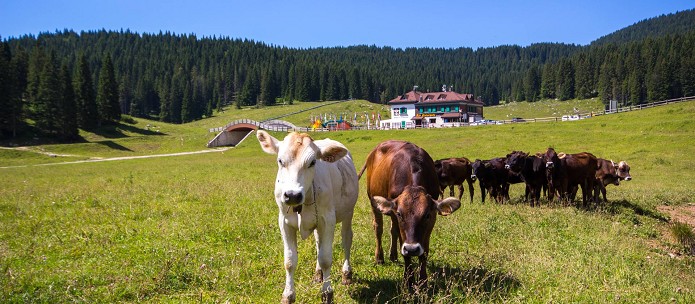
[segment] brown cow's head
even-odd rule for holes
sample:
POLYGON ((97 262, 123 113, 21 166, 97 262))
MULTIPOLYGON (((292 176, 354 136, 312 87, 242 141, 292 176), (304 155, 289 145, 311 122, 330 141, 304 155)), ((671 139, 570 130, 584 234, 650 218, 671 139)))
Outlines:
POLYGON ((560 159, 558 155, 555 150, 551 147, 547 149, 547 150, 543 157, 545 159, 546 163, 546 168, 549 169, 553 169, 560 161, 560 159))
POLYGON ((283 141, 279 141, 263 130, 258 130, 257 137, 264 152, 271 154, 277 154, 278 170, 275 188, 276 203, 292 206, 304 204, 307 189, 311 189, 318 161, 335 162, 349 153, 346 148, 338 142, 325 139, 319 148, 308 134, 292 132, 287 135, 283 141))
POLYGON ((392 201, 380 196, 374 196, 373 199, 378 209, 383 213, 389 215, 395 215, 398 221, 402 241, 401 254, 405 256, 419 256, 423 254, 424 250, 423 246, 429 245, 429 237, 436 220, 437 213, 443 216, 446 216, 456 211, 461 205, 460 201, 452 197, 441 200, 434 200, 426 191, 422 186, 406 186, 401 194, 392 201))
POLYGON ((525 165, 526 159, 528 157, 528 153, 525 153, 521 151, 514 151, 510 154, 508 154, 505 163, 505 168, 515 173, 520 173, 525 165))
POLYGON ((624 161, 621 161, 616 167, 615 165, 616 173, 620 180, 630 181, 632 179, 630 173, 630 168, 628 164, 624 161))

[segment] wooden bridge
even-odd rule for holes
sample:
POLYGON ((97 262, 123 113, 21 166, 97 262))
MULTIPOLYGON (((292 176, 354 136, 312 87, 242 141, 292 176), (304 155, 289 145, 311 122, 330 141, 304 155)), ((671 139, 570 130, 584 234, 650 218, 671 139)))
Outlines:
POLYGON ((240 119, 232 122, 223 127, 213 128, 208 131, 218 133, 212 140, 208 142, 207 147, 231 146, 235 146, 240 143, 254 131, 258 129, 273 131, 291 132, 289 131, 307 132, 311 130, 311 129, 304 127, 298 127, 291 123, 283 120, 270 120, 261 122, 248 119, 240 119))

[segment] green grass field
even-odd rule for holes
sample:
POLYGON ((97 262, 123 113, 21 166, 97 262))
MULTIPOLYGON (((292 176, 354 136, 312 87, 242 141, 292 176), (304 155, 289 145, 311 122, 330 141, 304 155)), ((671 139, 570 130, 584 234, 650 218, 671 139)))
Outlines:
MULTIPOLYGON (((230 110, 211 119, 178 126, 137 119, 136 124, 125 124, 100 134, 83 133, 86 142, 68 145, 37 145, 29 148, 73 156, 52 157, 28 151, 0 150, 0 167, 23 166, 0 169, 0 300, 10 303, 119 302, 185 302, 278 303, 283 289, 282 244, 277 226, 277 208, 272 195, 276 166, 275 157, 262 152, 254 136, 226 152, 133 160, 42 166, 34 165, 93 158, 140 155, 202 150, 212 135, 208 130, 240 117, 260 119, 304 106, 300 104, 281 108, 230 110)), ((564 152, 590 151, 600 157, 628 161, 634 181, 608 187, 609 204, 588 210, 553 205, 531 208, 519 202, 524 189, 519 185, 512 186, 512 203, 503 205, 481 203, 477 183, 474 203, 465 200, 459 212, 438 220, 433 235, 429 268, 431 289, 415 297, 406 295, 401 285, 402 262, 377 265, 373 262, 374 238, 364 180, 354 219, 353 264, 356 282, 349 286, 340 286, 340 246, 336 235, 332 276, 336 303, 460 303, 464 302, 695 303, 695 257, 680 254, 684 249, 661 234, 668 228, 667 216, 656 211, 656 206, 692 204, 695 157, 695 101, 644 110, 603 116, 572 122, 533 123, 446 129, 328 132, 311 134, 317 139, 328 137, 342 142, 350 149, 359 170, 370 150, 384 139, 406 139, 426 149, 435 159, 456 156, 482 159, 505 155, 513 150, 541 151, 550 146, 564 152)), ((316 254, 312 238, 299 242, 299 265, 296 278, 298 303, 320 302, 319 285, 311 282, 316 254)))

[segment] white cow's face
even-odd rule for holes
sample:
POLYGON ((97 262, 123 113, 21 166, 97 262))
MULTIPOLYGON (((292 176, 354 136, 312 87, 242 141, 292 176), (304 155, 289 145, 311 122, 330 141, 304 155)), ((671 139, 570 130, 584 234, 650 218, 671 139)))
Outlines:
POLYGON ((333 162, 341 158, 348 153, 342 145, 330 144, 324 147, 318 147, 310 136, 304 133, 291 133, 286 136, 283 141, 279 141, 264 131, 258 131, 257 136, 263 150, 270 154, 277 154, 278 173, 277 174, 274 193, 277 203, 291 206, 302 205, 307 197, 307 190, 311 189, 315 175, 317 162, 322 161, 333 162))

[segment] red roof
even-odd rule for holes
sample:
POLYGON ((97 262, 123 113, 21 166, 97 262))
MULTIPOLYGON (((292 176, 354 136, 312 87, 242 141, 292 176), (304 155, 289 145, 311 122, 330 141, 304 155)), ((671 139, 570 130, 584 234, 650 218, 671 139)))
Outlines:
POLYGON ((422 103, 431 103, 454 102, 464 102, 470 104, 484 105, 481 100, 475 100, 472 94, 463 94, 455 92, 431 92, 425 93, 417 91, 410 91, 389 101, 389 104, 422 103))

